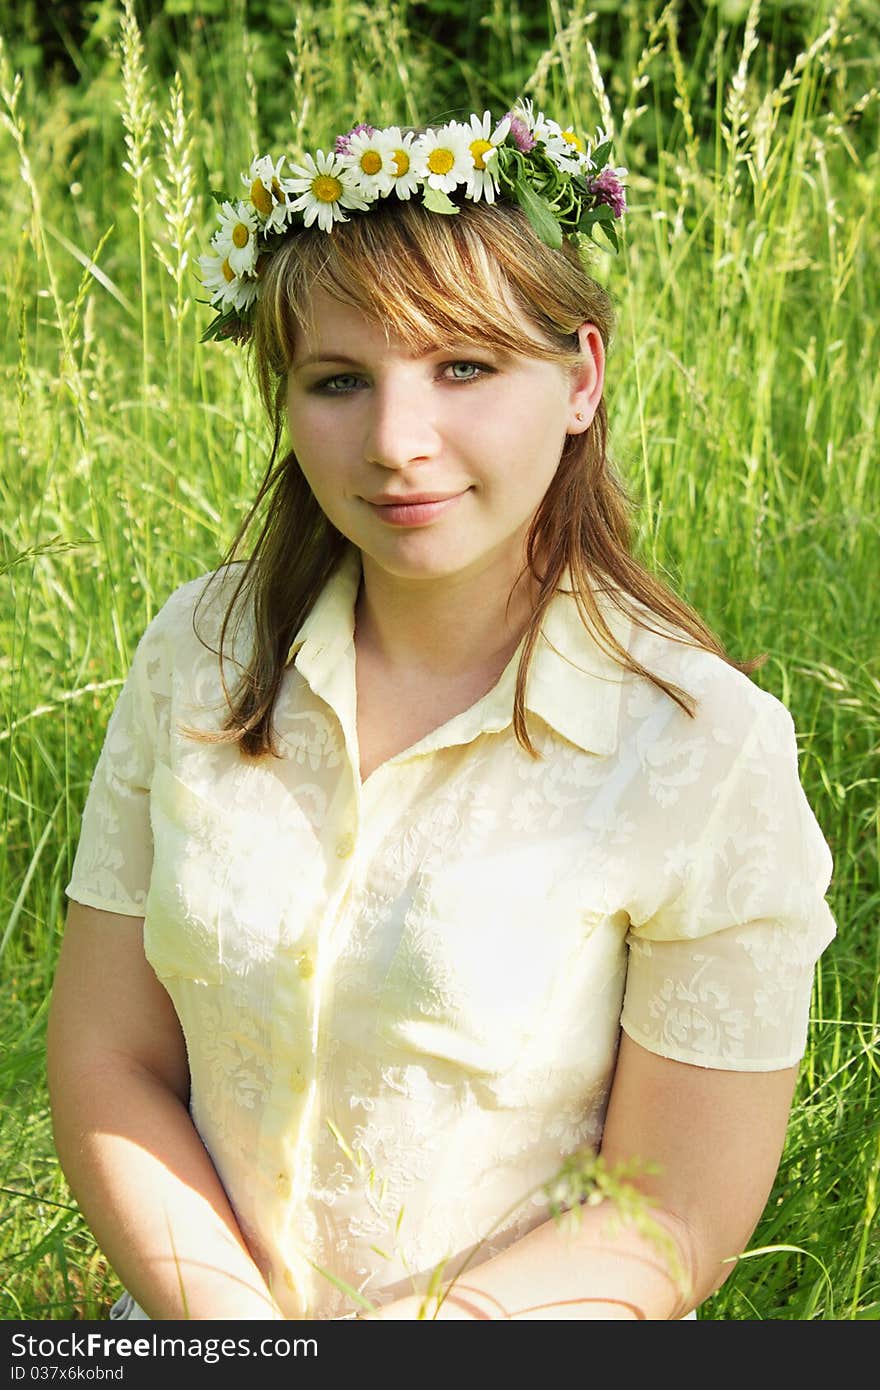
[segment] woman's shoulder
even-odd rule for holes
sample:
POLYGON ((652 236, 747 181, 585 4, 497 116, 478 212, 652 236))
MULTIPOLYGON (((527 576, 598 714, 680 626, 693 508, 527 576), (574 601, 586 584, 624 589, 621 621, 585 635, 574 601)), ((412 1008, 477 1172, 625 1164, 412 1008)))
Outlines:
POLYGON ((633 713, 645 717, 650 707, 674 705, 676 713, 672 716, 681 729, 692 737, 710 734, 715 741, 741 742, 758 726, 775 729, 777 735, 787 739, 793 725, 791 714, 783 703, 718 653, 700 644, 695 637, 680 626, 656 614, 641 603, 634 600, 629 604, 631 623, 628 651, 633 660, 646 670, 691 696, 694 701, 692 718, 679 708, 662 689, 642 677, 631 677, 629 699, 633 713))
POLYGON ((243 621, 238 621, 240 606, 235 594, 243 564, 203 572, 173 588, 154 615, 139 639, 132 661, 130 674, 143 685, 157 706, 174 699, 210 707, 223 699, 219 657, 222 637, 223 670, 227 683, 234 684, 242 665, 246 664, 253 638, 253 624, 244 611, 243 621), (222 620, 234 599, 235 605, 233 616, 225 634, 222 620))
MULTIPOLYGON (((141 644, 152 649, 166 646, 180 655, 192 642, 201 647, 206 641, 216 645, 225 615, 236 596, 236 589, 243 567, 243 561, 207 571, 182 583, 172 590, 153 617, 143 634, 141 644)), ((242 602, 237 607, 237 612, 246 613, 242 602)))

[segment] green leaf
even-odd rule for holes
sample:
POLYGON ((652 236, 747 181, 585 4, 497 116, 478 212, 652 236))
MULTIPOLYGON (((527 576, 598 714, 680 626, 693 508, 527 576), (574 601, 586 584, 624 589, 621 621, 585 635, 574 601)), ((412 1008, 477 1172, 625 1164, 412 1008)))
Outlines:
POLYGON ((615 220, 612 209, 606 204, 599 204, 583 212, 579 218, 577 225, 579 231, 591 231, 595 224, 611 225, 615 220))
POLYGON ((611 245, 615 252, 619 252, 619 240, 613 224, 605 221, 598 221, 595 225, 605 236, 611 245))
POLYGON ((326 1123, 342 1151, 352 1164, 356 1167, 361 1167, 361 1162, 354 1154, 343 1137, 338 1127, 331 1118, 327 1118, 326 1123))
POLYGON ((309 1264, 321 1275, 365 1310, 371 1312, 375 1311, 377 1305, 373 1304, 357 1290, 344 1280, 325 1268, 309 1259, 309 1264))
POLYGON ((597 169, 601 170, 607 162, 612 150, 612 142, 609 140, 604 142, 591 152, 590 157, 597 169))
POLYGON ((417 1316, 419 1320, 427 1320, 429 1316, 429 1306, 430 1300, 434 1299, 436 1304, 433 1317, 436 1317, 440 1307, 446 1296, 442 1292, 442 1282, 446 1261, 442 1259, 433 1269, 428 1285, 423 1297, 417 1316))
POLYGON ((249 338, 252 331, 252 323, 233 309, 217 315, 201 336, 201 342, 230 339, 238 342, 242 337, 249 338))
POLYGON ((459 210, 445 192, 433 188, 426 184, 423 191, 423 204, 430 211, 446 215, 457 214, 459 210))
POLYGON ((230 319, 230 314, 223 314, 215 317, 205 330, 201 337, 200 341, 204 343, 221 337, 223 327, 227 324, 230 319))
POLYGON ((225 201, 230 201, 229 195, 225 193, 212 190, 209 190, 209 195, 218 205, 222 205, 225 201))
POLYGON ((550 205, 525 181, 518 179, 515 185, 515 196, 539 238, 546 244, 554 249, 560 249, 562 245, 562 234, 561 229, 550 205))
POLYGON ((859 1311, 854 1314, 854 1319, 859 1320, 880 1320, 880 1302, 876 1302, 859 1311))

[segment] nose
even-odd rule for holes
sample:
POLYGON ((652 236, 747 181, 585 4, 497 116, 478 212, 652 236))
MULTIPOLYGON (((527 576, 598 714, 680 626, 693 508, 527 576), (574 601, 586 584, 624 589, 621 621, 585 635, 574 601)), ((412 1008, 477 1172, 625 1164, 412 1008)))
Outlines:
POLYGON ((390 469, 400 469, 414 463, 435 457, 439 448, 439 436, 433 417, 428 387, 410 372, 389 373, 375 382, 370 392, 363 447, 365 460, 390 469))

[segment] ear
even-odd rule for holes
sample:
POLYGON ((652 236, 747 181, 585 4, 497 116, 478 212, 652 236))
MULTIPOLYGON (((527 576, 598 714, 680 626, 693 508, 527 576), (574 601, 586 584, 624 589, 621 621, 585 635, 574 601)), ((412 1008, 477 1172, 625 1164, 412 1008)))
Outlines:
POLYGON ((602 397, 605 366, 605 349, 599 329, 593 323, 585 322, 577 329, 583 362, 572 370, 569 404, 569 417, 566 433, 573 435, 585 432, 591 424, 602 397))

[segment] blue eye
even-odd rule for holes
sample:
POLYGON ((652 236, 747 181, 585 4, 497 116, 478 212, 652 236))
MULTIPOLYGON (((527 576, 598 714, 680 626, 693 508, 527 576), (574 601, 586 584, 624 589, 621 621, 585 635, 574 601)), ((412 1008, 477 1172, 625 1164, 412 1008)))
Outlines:
POLYGON ((465 376, 456 375, 451 379, 464 383, 478 380, 481 376, 488 375, 493 369, 483 364, 464 360, 447 363, 447 370, 454 370, 458 368, 463 368, 474 374, 465 376))
POLYGON ((311 389, 315 392, 327 394, 346 394, 352 389, 351 383, 355 383, 361 379, 353 374, 339 374, 339 375, 316 382, 311 389), (341 385, 338 383, 349 383, 341 385))

